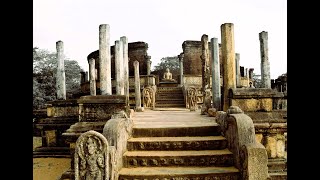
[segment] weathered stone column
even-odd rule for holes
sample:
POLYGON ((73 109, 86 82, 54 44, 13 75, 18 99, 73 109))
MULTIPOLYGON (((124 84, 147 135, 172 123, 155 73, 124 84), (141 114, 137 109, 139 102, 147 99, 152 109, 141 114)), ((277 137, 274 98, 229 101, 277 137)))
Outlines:
POLYGON ((100 83, 100 87, 101 95, 111 95, 112 93, 111 74, 111 62, 110 43, 110 26, 107 24, 101 24, 99 27, 99 63, 100 83))
POLYGON ((84 83, 85 83, 85 72, 83 71, 80 72, 81 77, 81 81, 79 82, 84 83))
POLYGON ((90 82, 90 95, 95 96, 96 96, 96 76, 95 69, 96 71, 95 66, 95 59, 91 58, 90 60, 89 58, 89 66, 90 82))
POLYGON ((89 80, 88 70, 87 72, 86 70, 85 75, 85 82, 88 82, 89 80))
POLYGON ((141 99, 140 84, 139 67, 139 63, 138 61, 134 61, 134 70, 135 86, 135 101, 136 105, 135 110, 138 112, 142 112, 143 110, 141 106, 141 99))
POLYGON ((150 62, 151 56, 146 55, 148 56, 146 56, 147 68, 147 75, 150 75, 151 73, 151 60, 150 62))
POLYGON ((249 79, 252 79, 253 78, 253 74, 254 68, 249 68, 249 79))
POLYGON ((270 70, 270 65, 268 57, 268 32, 263 31, 259 33, 260 46, 261 64, 261 80, 262 88, 271 88, 270 70))
POLYGON ((219 55, 219 51, 218 38, 211 38, 211 44, 212 68, 212 93, 213 105, 216 110, 221 110, 221 95, 220 76, 220 68, 219 55))
POLYGON ((249 73, 249 69, 247 68, 245 68, 246 75, 247 83, 247 87, 250 87, 250 82, 249 73))
POLYGON ((66 92, 65 77, 64 60, 64 50, 63 43, 62 41, 58 41, 56 42, 57 58, 57 68, 56 79, 56 83, 57 99, 60 100, 66 100, 66 92))
POLYGON ((239 87, 241 86, 240 77, 241 77, 240 70, 240 61, 239 63, 240 59, 240 54, 238 53, 235 54, 236 66, 236 86, 239 87))
POLYGON ((203 34, 201 38, 202 46, 202 53, 201 57, 202 61, 202 89, 204 96, 204 100, 205 98, 205 91, 210 85, 210 76, 209 55, 208 40, 208 36, 205 34, 203 34))
POLYGON ((129 69, 128 60, 129 62, 128 53, 128 40, 126 36, 122 36, 121 38, 120 36, 120 41, 122 41, 123 49, 123 70, 124 78, 123 76, 124 88, 124 92, 127 97, 127 103, 129 103, 129 69))
POLYGON ((233 23, 226 23, 221 25, 221 47, 223 62, 223 111, 227 111, 230 105, 228 96, 228 92, 230 88, 236 88, 235 57, 234 35, 234 27, 233 23))
POLYGON ((115 70, 116 88, 116 94, 119 95, 124 95, 124 83, 123 79, 124 75, 123 66, 124 61, 123 60, 123 46, 122 41, 116 40, 115 43, 115 70))
MULTIPOLYGON (((146 58, 147 66, 147 75, 149 76, 151 73, 151 60, 150 62, 151 56, 146 55, 145 58, 146 58)), ((148 76, 146 79, 146 82, 147 86, 150 86, 150 81, 148 76)))
POLYGON ((180 86, 183 86, 184 85, 183 80, 183 62, 184 54, 182 53, 177 57, 179 57, 180 69, 180 86))

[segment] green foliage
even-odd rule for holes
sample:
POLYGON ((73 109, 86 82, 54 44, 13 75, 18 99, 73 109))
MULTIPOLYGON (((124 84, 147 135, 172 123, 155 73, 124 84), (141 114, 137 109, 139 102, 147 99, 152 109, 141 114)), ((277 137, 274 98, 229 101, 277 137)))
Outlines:
MULTIPOLYGON (((46 50, 40 49, 34 46, 33 51, 33 108, 36 109, 45 108, 45 102, 52 101, 56 99, 56 70, 57 66, 56 53, 53 53, 46 50)), ((80 73, 81 69, 77 61, 73 60, 65 60, 65 66, 66 86, 67 98, 72 98, 73 94, 80 92, 80 73)))
POLYGON ((161 80, 162 76, 166 70, 166 68, 169 68, 171 73, 172 73, 174 79, 178 80, 180 68, 178 56, 175 56, 171 57, 167 57, 161 58, 161 62, 157 64, 151 74, 158 75, 161 80))

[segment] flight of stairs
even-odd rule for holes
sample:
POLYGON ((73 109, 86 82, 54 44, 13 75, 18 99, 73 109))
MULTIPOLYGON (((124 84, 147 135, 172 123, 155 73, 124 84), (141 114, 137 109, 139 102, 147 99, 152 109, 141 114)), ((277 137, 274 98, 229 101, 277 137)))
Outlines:
POLYGON ((177 180, 195 179, 196 180, 205 179, 234 180, 239 179, 239 170, 233 166, 234 162, 233 155, 227 148, 227 139, 220 135, 219 125, 205 122, 202 124, 195 122, 191 123, 183 120, 178 123, 171 121, 164 123, 157 120, 153 122, 143 122, 136 124, 133 128, 132 137, 128 141, 128 150, 124 154, 124 166, 119 172, 119 180, 153 180, 157 179, 166 180, 172 179, 177 180))
POLYGON ((180 87, 157 87, 157 90, 155 102, 155 107, 158 108, 166 108, 181 107, 185 107, 184 97, 183 95, 182 88, 180 87))

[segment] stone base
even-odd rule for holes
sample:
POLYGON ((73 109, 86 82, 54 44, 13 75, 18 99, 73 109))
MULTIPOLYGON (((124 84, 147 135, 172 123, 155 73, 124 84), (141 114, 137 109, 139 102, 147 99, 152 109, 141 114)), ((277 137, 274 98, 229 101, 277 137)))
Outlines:
POLYGON ((70 151, 69 147, 37 147, 33 152, 33 158, 46 157, 50 157, 57 158, 59 157, 70 158, 70 151))
POLYGON ((144 107, 137 107, 139 108, 135 108, 135 112, 143 112, 144 111, 144 107))
POLYGON ((179 84, 175 81, 163 81, 159 82, 159 87, 177 87, 179 84))

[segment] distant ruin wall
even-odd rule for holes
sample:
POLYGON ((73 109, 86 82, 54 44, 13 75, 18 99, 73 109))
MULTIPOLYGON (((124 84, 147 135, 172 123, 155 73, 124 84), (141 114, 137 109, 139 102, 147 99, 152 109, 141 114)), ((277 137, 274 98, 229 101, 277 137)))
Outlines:
MULTIPOLYGON (((184 69, 184 75, 202 75, 202 65, 200 55, 201 57, 202 52, 202 48, 201 41, 192 41, 188 40, 183 42, 182 47, 184 55, 183 65, 184 69)), ((220 70, 222 73, 222 63, 221 52, 220 47, 221 49, 220 43, 219 45, 219 50, 220 66, 220 70)), ((211 56, 211 45, 209 40, 208 44, 209 50, 210 66, 211 67, 212 57, 211 56)), ((211 68, 210 67, 210 71, 211 71, 211 68)))
MULTIPOLYGON (((128 50, 129 62, 128 60, 129 66, 129 76, 134 76, 134 70, 133 63, 136 59, 139 63, 139 67, 140 75, 146 75, 147 73, 147 60, 146 55, 147 57, 148 44, 144 42, 131 42, 133 43, 128 43, 128 50)), ((95 59, 95 67, 97 70, 97 80, 99 80, 99 73, 100 75, 99 68, 99 50, 93 52, 88 55, 87 60, 89 61, 90 57, 95 59)), ((114 46, 110 46, 111 52, 111 78, 115 80, 115 67, 114 46)))

